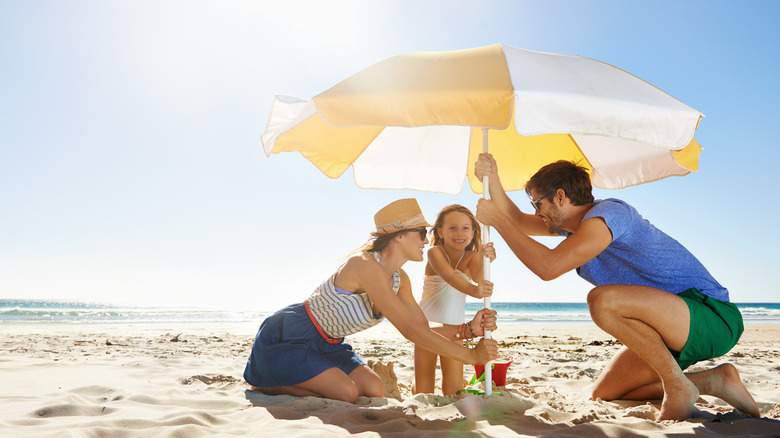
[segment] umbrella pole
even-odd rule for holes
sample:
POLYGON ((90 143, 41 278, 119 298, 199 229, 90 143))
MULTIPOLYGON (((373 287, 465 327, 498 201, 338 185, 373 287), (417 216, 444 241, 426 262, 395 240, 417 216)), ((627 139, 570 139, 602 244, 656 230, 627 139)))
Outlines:
MULTIPOLYGON (((485 395, 492 395, 492 370, 491 361, 484 365, 485 387, 485 395)), ((483 279, 490 281, 490 259, 483 256, 483 279)), ((489 176, 483 176, 483 199, 490 199, 489 188, 489 176)), ((482 128, 482 137, 483 153, 488 153, 488 128, 482 128)), ((490 242, 490 227, 482 223, 482 242, 490 242)), ((484 309, 490 309, 491 305, 490 297, 484 297, 484 309)), ((491 331, 485 331, 483 336, 487 339, 492 339, 492 335, 491 331)))

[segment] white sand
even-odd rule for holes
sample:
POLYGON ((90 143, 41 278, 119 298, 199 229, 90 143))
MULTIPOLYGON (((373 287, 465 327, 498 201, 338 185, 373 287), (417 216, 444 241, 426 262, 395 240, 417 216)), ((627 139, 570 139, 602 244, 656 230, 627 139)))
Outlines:
POLYGON ((35 325, 2 326, 0 345, 0 437, 34 436, 181 437, 217 436, 324 437, 357 434, 361 436, 586 436, 609 437, 650 436, 780 436, 780 324, 748 325, 740 343, 727 356, 701 365, 707 367, 726 361, 734 363, 760 407, 763 419, 750 419, 714 398, 704 396, 696 405, 697 415, 688 421, 664 426, 653 421, 659 403, 589 401, 592 383, 609 357, 619 348, 609 336, 591 324, 561 325, 526 325, 499 329, 494 337, 505 344, 502 355, 515 360, 509 369, 507 385, 490 397, 463 394, 457 397, 410 394, 409 387, 413 374, 413 345, 404 339, 387 323, 347 339, 364 359, 376 362, 378 371, 397 377, 386 382, 389 398, 361 398, 356 405, 311 397, 269 396, 250 391, 241 378, 256 327, 141 325, 35 325))

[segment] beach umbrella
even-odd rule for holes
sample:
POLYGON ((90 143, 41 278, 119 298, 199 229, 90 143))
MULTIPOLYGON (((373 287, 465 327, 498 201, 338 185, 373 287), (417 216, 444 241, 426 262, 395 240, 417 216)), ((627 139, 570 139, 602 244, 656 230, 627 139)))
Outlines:
MULTIPOLYGON (((443 52, 415 52, 388 58, 347 78, 308 101, 286 96, 275 96, 266 130, 261 138, 265 154, 297 151, 329 177, 338 179, 351 165, 356 184, 362 188, 407 189, 454 194, 460 193, 467 177, 472 191, 487 196, 489 180, 479 183, 470 171, 480 152, 490 151, 498 162, 501 181, 506 190, 519 190, 536 170, 558 159, 572 160, 588 169, 595 187, 615 189, 697 171, 700 148, 693 135, 703 115, 643 80, 614 66, 586 57, 536 52, 498 44, 477 48, 443 52)), ((486 366, 486 392, 490 394, 490 366, 486 366)), ((485 263, 485 278, 489 278, 489 263, 485 263)), ((489 229, 484 228, 485 241, 489 241, 489 229)))
POLYGON ((593 184, 599 188, 616 189, 697 170, 700 148, 693 136, 702 114, 641 79, 611 65, 586 57, 534 52, 503 45, 445 52, 416 52, 392 57, 366 68, 307 101, 285 96, 275 96, 267 128, 261 138, 265 155, 296 150, 331 178, 337 178, 352 166, 356 184, 363 188, 408 189, 455 194, 460 193, 466 176, 474 193, 482 193, 482 185, 469 173, 482 146, 481 127, 486 129, 491 152, 500 164, 500 177, 506 190, 518 190, 542 166, 559 159, 573 160, 591 170, 593 184))

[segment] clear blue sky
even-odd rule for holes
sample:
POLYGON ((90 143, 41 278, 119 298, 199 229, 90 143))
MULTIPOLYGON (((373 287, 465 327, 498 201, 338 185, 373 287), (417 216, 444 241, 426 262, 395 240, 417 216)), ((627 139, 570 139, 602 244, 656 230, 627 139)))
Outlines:
MULTIPOLYGON (((275 93, 307 99, 376 61, 408 51, 453 50, 502 43, 531 50, 580 55, 605 61, 643 78, 705 114, 696 135, 703 148, 698 173, 619 191, 597 191, 597 197, 618 196, 635 205, 646 218, 686 245, 731 292, 734 302, 777 301, 777 174, 780 152, 773 133, 780 119, 778 2, 674 1, 310 1, 0 1, 0 298, 76 299, 155 305, 183 304, 270 310, 305 298, 373 228, 373 212, 395 198, 416 196, 430 222, 442 206, 457 202, 473 208, 478 198, 467 189, 459 197, 406 191, 372 191, 355 188, 350 171, 338 180, 328 179, 296 153, 265 157, 259 144, 275 93)), ((589 285, 572 273, 546 284, 537 279, 496 239, 499 256, 492 269, 497 301, 584 301, 589 285)), ((421 292, 422 264, 407 263, 417 297, 421 292)), ((523 192, 512 195, 527 212, 523 192)))

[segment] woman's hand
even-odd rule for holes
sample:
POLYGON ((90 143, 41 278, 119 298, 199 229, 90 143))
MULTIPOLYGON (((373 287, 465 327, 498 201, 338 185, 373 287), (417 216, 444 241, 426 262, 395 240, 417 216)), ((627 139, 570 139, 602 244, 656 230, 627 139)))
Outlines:
POLYGON ((482 338, 472 351, 472 355, 474 358, 474 364, 485 364, 498 358, 498 345, 496 341, 492 339, 486 339, 482 338))
POLYGON ((496 259, 496 254, 495 249, 492 242, 491 242, 484 244, 481 248, 481 256, 486 257, 492 262, 496 259))
POLYGON ((480 310, 468 324, 467 330, 468 328, 474 336, 484 336, 484 331, 494 331, 497 327, 496 320, 497 322, 497 313, 495 310, 485 309, 480 310))

